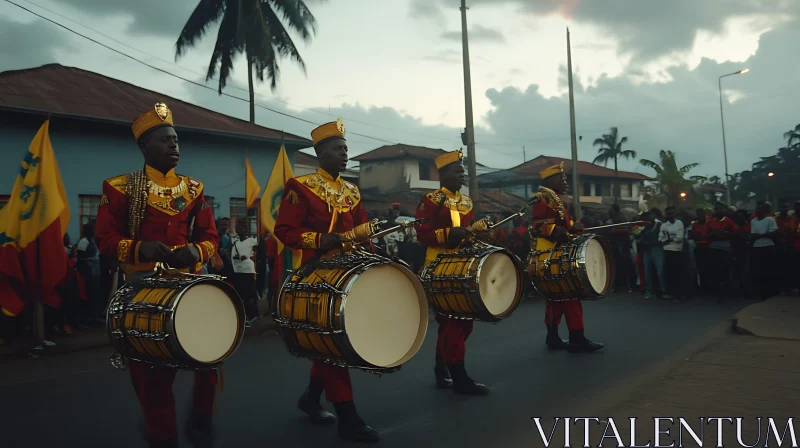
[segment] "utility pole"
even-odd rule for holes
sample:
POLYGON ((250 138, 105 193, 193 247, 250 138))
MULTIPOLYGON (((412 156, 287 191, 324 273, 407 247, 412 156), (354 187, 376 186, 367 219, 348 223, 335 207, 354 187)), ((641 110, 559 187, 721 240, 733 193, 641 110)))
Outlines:
MULTIPOLYGON (((526 181, 525 186, 525 197, 528 198, 529 196, 529 191, 528 184, 526 181)), ((526 163, 527 160, 526 159, 525 146, 522 147, 523 155, 523 163, 526 163)))
POLYGON ((473 199, 474 214, 477 218, 481 216, 476 167, 476 160, 473 119, 473 115, 469 53, 466 11, 467 11, 466 0, 461 0, 462 35, 463 49, 464 80, 465 100, 466 125, 465 134, 466 132, 469 184, 469 194, 473 199))
POLYGON ((574 201, 574 212, 577 220, 582 219, 582 214, 579 197, 580 193, 579 189, 578 168, 578 158, 576 132, 575 115, 572 68, 571 54, 570 35, 569 30, 567 27, 567 42, 568 64, 569 101, 570 107, 570 125, 572 152, 572 190, 574 201))

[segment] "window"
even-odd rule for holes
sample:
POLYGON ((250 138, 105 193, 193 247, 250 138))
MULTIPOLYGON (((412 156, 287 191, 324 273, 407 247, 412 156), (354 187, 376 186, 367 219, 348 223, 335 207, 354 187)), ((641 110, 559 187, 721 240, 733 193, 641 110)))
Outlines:
POLYGON ((419 180, 428 181, 438 181, 439 179, 438 172, 435 167, 434 163, 431 161, 419 161, 418 164, 419 176, 419 180))
POLYGON ((583 186, 583 196, 591 196, 591 193, 592 187, 591 183, 584 183, 583 186))
POLYGON ((621 182, 620 185, 620 190, 621 192, 620 197, 626 197, 624 198, 632 197, 632 184, 629 182, 621 182))
POLYGON ((10 196, 8 195, 0 195, 0 209, 1 209, 9 202, 10 198, 10 196))
POLYGON ((83 235, 83 225, 89 223, 94 224, 96 220, 101 197, 100 195, 79 195, 80 230, 81 238, 83 235))
POLYGON ((256 207, 246 210, 244 198, 230 198, 230 217, 232 226, 236 220, 246 217, 249 221, 250 225, 250 235, 258 235, 258 225, 260 201, 256 202, 256 207))

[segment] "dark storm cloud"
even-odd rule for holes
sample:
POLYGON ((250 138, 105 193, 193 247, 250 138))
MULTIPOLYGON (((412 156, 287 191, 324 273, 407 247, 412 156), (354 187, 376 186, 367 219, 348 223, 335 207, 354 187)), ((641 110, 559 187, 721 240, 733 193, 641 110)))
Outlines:
POLYGON ((68 33, 43 20, 38 20, 28 23, 21 23, 7 20, 0 16, 0 42, 5 43, 0 46, 0 71, 24 69, 39 66, 50 63, 59 62, 77 48, 74 41, 68 33))
POLYGON ((183 0, 138 0, 134 2, 115 0, 58 0, 59 6, 67 5, 84 14, 97 17, 131 17, 133 21, 126 31, 134 35, 147 35, 164 36, 175 40, 197 4, 197 1, 183 0))
MULTIPOLYGON (((474 25, 469 31, 468 37, 470 43, 490 42, 497 43, 503 43, 506 41, 504 35, 499 31, 484 27, 480 25, 474 25)), ((462 31, 449 31, 441 34, 441 37, 444 39, 458 42, 462 42, 462 31)))
MULTIPOLYGON (((799 96, 794 87, 800 75, 800 62, 795 58, 787 58, 786 54, 796 54, 800 33, 795 22, 761 36, 759 51, 744 63, 717 63, 706 58, 693 72, 679 67, 670 70, 671 82, 638 85, 626 77, 600 78, 596 86, 583 88, 578 75, 574 77, 577 133, 585 137, 579 147, 581 159, 592 160, 597 151, 589 143, 612 126, 619 126, 621 135, 629 137, 628 148, 636 150, 642 158, 654 159, 661 148, 676 151, 681 164, 698 162, 697 174, 720 174, 724 171, 717 81, 719 76, 749 67, 750 73, 723 79, 723 89, 742 92, 746 96, 734 103, 724 103, 730 173, 747 169, 761 157, 771 155, 783 144, 782 134, 800 121, 796 106, 799 96)), ((523 91, 512 88, 500 90, 491 89, 486 93, 494 108, 486 117, 498 140, 514 135, 519 143, 526 142, 535 148, 532 152, 569 157, 569 108, 566 96, 545 99, 534 85, 523 91)), ((644 170, 637 164, 629 163, 626 168, 644 170)))
MULTIPOLYGON (((557 15, 569 16, 577 22, 597 25, 620 41, 622 51, 632 56, 635 62, 645 62, 674 51, 688 50, 692 47, 697 31, 701 29, 717 33, 722 31, 726 20, 735 16, 759 14, 768 14, 774 17, 783 14, 793 17, 800 17, 800 2, 792 0, 677 0, 661 1, 639 0, 565 0, 561 1, 547 0, 470 0, 470 6, 511 4, 519 6, 521 12, 538 16, 557 15)), ((479 20, 477 9, 471 13, 471 21, 479 20)), ((439 0, 439 4, 451 4, 450 0, 439 0)))
POLYGON ((430 0, 413 0, 410 5, 409 10, 409 16, 418 19, 430 19, 442 24, 444 20, 444 14, 442 8, 436 3, 430 0))

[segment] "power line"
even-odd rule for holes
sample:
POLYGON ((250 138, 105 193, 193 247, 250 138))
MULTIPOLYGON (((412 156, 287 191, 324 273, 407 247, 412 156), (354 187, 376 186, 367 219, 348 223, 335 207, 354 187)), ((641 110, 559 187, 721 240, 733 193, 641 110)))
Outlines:
MULTIPOLYGON (((218 91, 210 87, 175 74, 163 69, 150 64, 119 50, 115 49, 92 38, 78 32, 62 24, 41 15, 10 0, 4 0, 7 2, 38 17, 105 48, 150 68, 202 88, 216 92, 218 91)), ((253 103, 258 107, 283 116, 308 123, 316 126, 320 124, 271 108, 262 105, 257 103, 253 103)), ((352 134, 374 140, 392 144, 397 144, 395 142, 359 133, 351 132, 352 134)), ((225 96, 245 102, 249 104, 249 100, 222 92, 220 95, 225 96)))
MULTIPOLYGON (((161 62, 175 67, 198 76, 207 76, 198 72, 161 58, 152 54, 131 46, 115 38, 101 32, 78 21, 47 8, 29 0, 22 0, 56 16, 71 22, 85 28, 122 46, 152 58, 161 62)), ((408 131, 356 120, 350 118, 344 117, 346 121, 389 130, 419 135, 423 137, 443 140, 451 140, 446 138, 408 131)), ((269 98, 268 100, 274 101, 300 111, 305 111, 326 116, 333 116, 332 114, 317 110, 295 106, 285 101, 275 98, 269 98)), ((226 85, 229 87, 249 94, 249 90, 238 86, 231 82, 226 85)), ((256 96, 266 99, 268 99, 262 95, 254 91, 256 96)), ((219 82, 218 78, 212 77, 207 79, 219 82)))

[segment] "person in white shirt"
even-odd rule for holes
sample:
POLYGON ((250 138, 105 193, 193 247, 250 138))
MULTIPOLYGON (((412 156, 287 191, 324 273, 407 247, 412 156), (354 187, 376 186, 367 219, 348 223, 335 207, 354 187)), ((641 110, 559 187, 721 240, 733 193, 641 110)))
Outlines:
POLYGON ((751 220, 751 240, 752 244, 751 259, 751 274, 752 284, 761 298, 766 299, 778 293, 780 288, 775 275, 776 246, 774 240, 778 235, 778 226, 774 218, 766 215, 766 203, 760 200, 756 207, 756 217, 751 220))
POLYGON ((664 253, 666 284, 665 286, 666 292, 664 298, 674 297, 679 298, 684 297, 686 293, 685 283, 686 277, 685 265, 682 252, 685 233, 684 226, 681 220, 676 219, 676 208, 671 206, 665 209, 666 220, 661 224, 659 240, 664 248, 664 253))
POLYGON ((247 316, 247 325, 248 327, 258 318, 259 314, 257 304, 259 298, 256 286, 255 253, 255 249, 258 245, 258 240, 253 237, 248 237, 249 233, 249 223, 247 219, 238 219, 236 223, 236 235, 232 237, 230 251, 234 274, 231 280, 234 286, 244 303, 247 316))

